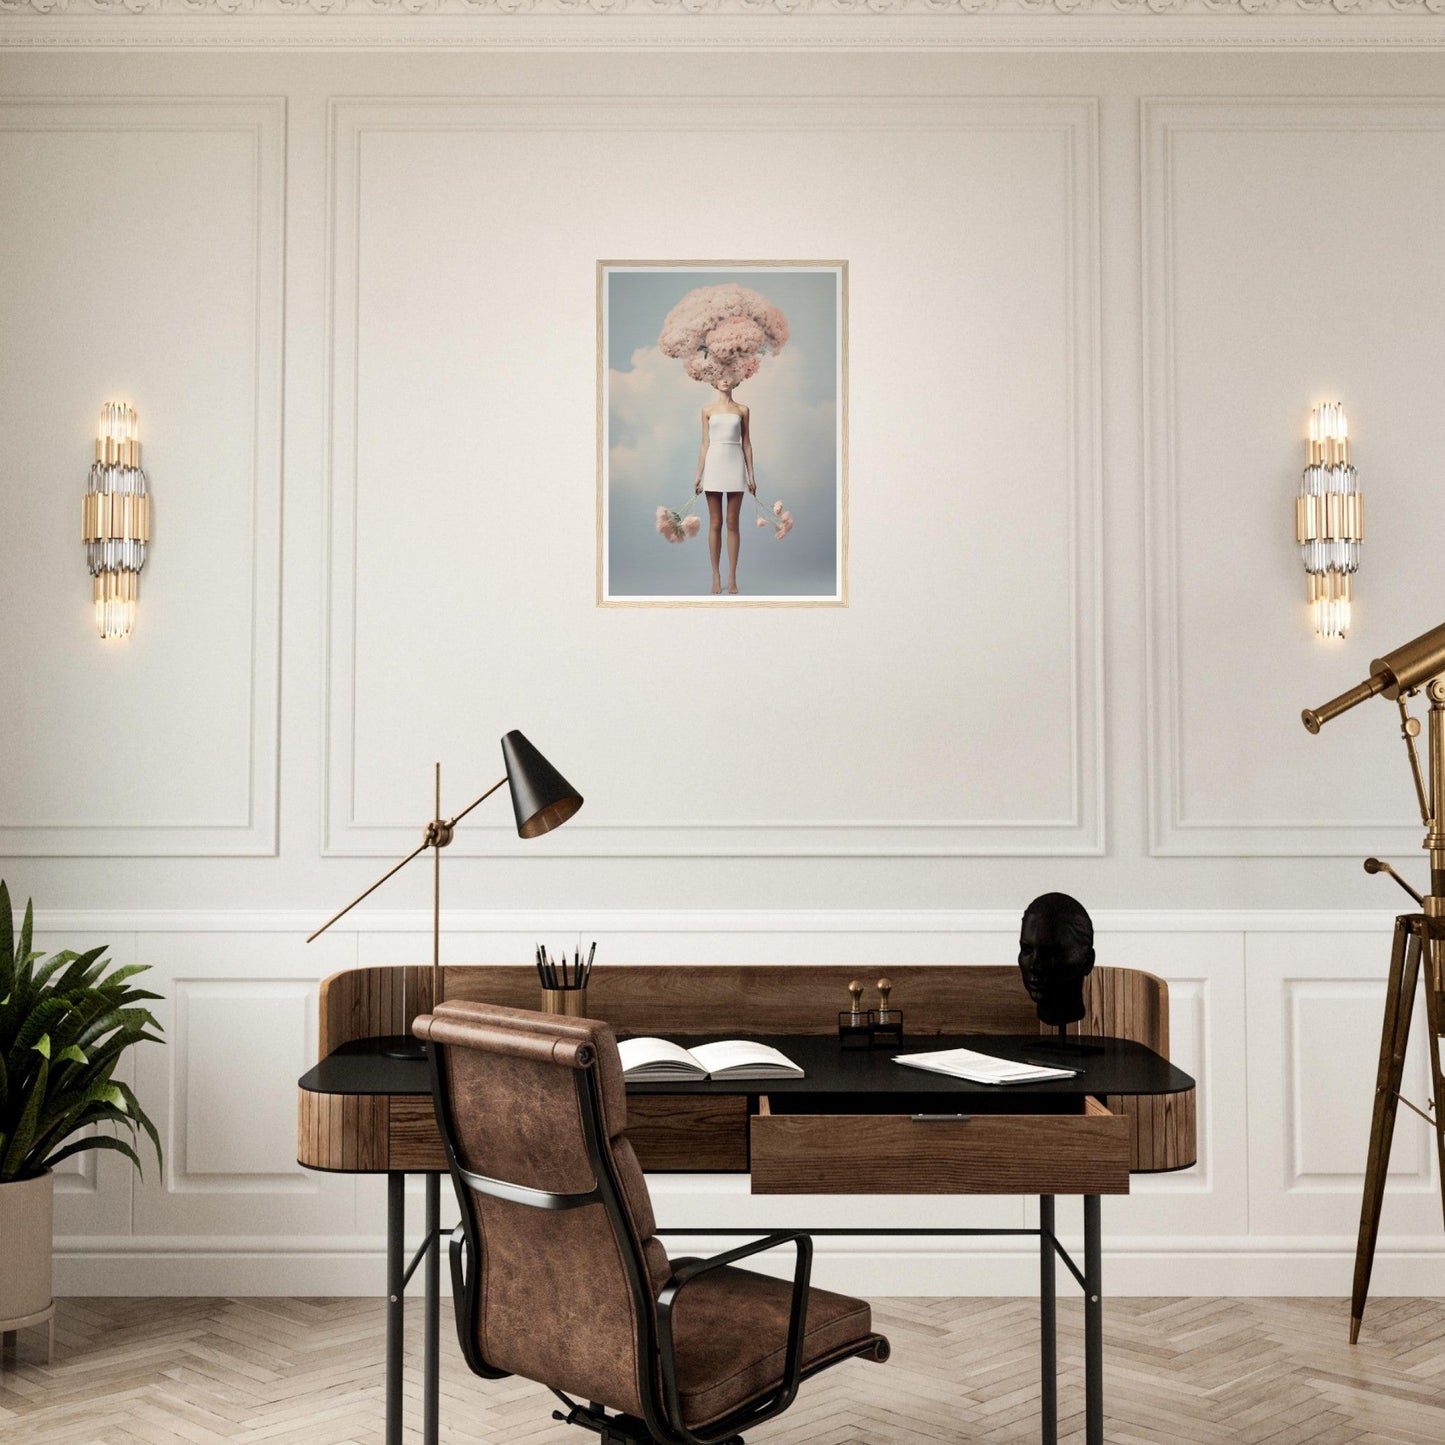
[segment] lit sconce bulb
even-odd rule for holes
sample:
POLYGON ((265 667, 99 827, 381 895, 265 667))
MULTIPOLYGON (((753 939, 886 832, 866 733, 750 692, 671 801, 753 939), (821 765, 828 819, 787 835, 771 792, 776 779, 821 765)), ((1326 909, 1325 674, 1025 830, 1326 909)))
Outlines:
POLYGON ((1355 467, 1351 464, 1347 418, 1341 403, 1323 403, 1312 410, 1309 420, 1305 467, 1296 501, 1296 534, 1307 576, 1312 617, 1318 635, 1328 638, 1344 638, 1351 621, 1352 577, 1358 567, 1363 533, 1363 499, 1355 467))
POLYGON ((110 640, 126 637, 133 627, 138 597, 138 575, 146 560, 150 531, 150 501, 147 477, 141 468, 137 413, 128 405, 111 402, 102 406, 97 433, 95 459, 88 476, 83 511, 83 535, 92 582, 96 624, 101 639, 110 640))

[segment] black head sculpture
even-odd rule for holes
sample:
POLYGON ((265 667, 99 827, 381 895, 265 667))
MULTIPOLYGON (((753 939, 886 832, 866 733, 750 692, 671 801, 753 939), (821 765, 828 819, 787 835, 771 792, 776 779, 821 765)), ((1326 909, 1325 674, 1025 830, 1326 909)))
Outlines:
POLYGON ((1023 914, 1020 937, 1019 964, 1027 991, 1035 1003, 1040 1021, 1049 1026, 1062 1026, 1084 1018, 1083 981, 1094 967, 1093 926, 1088 912, 1073 898, 1063 893, 1048 893, 1034 899, 1023 914))

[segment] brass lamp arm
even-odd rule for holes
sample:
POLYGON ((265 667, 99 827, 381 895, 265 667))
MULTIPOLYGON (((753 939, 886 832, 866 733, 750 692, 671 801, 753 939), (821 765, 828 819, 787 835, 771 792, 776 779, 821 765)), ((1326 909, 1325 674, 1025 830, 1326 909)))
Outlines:
POLYGON ((463 810, 450 820, 447 827, 452 828, 483 801, 502 787, 508 780, 505 774, 498 782, 489 788, 463 810))
POLYGON ((418 847, 402 859, 307 938, 308 943, 324 932, 406 865, 431 845, 429 835, 418 847))
POLYGON ((308 943, 323 933, 410 862, 430 847, 439 847, 451 841, 451 832, 457 823, 507 782, 506 775, 450 820, 435 819, 428 827, 422 842, 308 937, 308 943))

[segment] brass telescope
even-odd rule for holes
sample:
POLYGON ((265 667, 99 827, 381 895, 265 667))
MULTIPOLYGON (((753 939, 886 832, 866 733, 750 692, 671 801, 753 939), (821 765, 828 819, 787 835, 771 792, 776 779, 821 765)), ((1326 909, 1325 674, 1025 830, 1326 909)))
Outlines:
POLYGON ((1320 707, 1302 712, 1303 725, 1314 735, 1327 722, 1377 694, 1397 703, 1401 733, 1410 763, 1430 861, 1430 884, 1423 897, 1386 863, 1372 857, 1364 862, 1367 873, 1387 873, 1421 906, 1419 912, 1397 916, 1388 979, 1352 1293, 1350 1342, 1357 1341, 1368 1293, 1397 1109, 1401 1103, 1424 1118, 1435 1134, 1443 1203, 1445 1199, 1445 1076, 1442 1072, 1438 1040, 1445 1032, 1445 813, 1445 627, 1443 623, 1371 663, 1367 679, 1320 707), (1423 964, 1433 1098, 1424 1109, 1400 1095, 1414 999, 1423 964), (1428 774, 1423 770, 1417 745, 1421 722, 1409 712, 1409 699, 1424 686, 1428 700, 1428 774))
POLYGON ((1445 624, 1442 624, 1370 663, 1370 677, 1317 709, 1305 709, 1302 713, 1303 724, 1310 733, 1317 735, 1323 725, 1358 704, 1378 695, 1394 700, 1445 672, 1445 624))

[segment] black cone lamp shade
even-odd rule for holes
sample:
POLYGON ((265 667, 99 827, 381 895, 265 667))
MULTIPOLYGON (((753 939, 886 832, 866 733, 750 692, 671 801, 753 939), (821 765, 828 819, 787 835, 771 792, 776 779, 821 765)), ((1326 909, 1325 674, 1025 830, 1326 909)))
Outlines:
POLYGON ((501 739, 501 743, 518 833, 524 840, 538 837, 567 822, 582 806, 583 798, 519 730, 511 730, 501 739))

